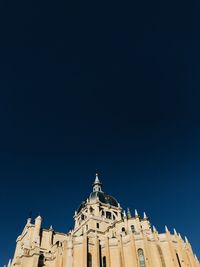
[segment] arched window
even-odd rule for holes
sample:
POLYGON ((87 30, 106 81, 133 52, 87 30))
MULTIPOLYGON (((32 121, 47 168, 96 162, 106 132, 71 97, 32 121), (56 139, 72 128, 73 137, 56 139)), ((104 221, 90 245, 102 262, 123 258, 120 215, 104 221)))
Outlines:
POLYGON ((160 258, 161 259, 162 267, 166 267, 163 255, 161 248, 158 244, 157 246, 160 258))
POLYGON ((88 253, 87 262, 87 267, 92 267, 92 254, 90 253, 88 253))
POLYGON ((111 219, 111 212, 106 212, 106 217, 107 219, 111 219))
POLYGON ((138 256, 140 267, 146 267, 144 254, 142 249, 138 249, 138 256))
POLYGON ((126 235, 126 231, 124 227, 122 227, 121 232, 122 230, 122 234, 123 236, 126 235))
POLYGON ((177 259, 179 266, 180 267, 181 267, 181 263, 177 252, 176 254, 177 259))
POLYGON ((103 256, 103 267, 106 267, 106 256, 103 256))
POLYGON ((134 225, 131 225, 131 230, 134 234, 135 231, 135 229, 134 225))

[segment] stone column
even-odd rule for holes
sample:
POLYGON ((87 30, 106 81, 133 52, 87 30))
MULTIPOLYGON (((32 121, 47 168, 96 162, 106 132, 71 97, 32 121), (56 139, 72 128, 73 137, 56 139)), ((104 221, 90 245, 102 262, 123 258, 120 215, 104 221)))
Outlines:
POLYGON ((94 256, 94 266, 98 266, 96 267, 100 266, 99 250, 99 241, 98 237, 95 237, 95 241, 94 256))
POLYGON ((67 266, 65 267, 73 267, 73 245, 72 240, 73 239, 69 240, 67 246, 68 244, 67 249, 67 266))
POLYGON ((123 249, 123 245, 122 236, 120 235, 118 243, 119 247, 120 255, 121 263, 121 267, 125 267, 124 253, 123 249))
POLYGON ((87 261, 88 247, 88 240, 86 235, 84 233, 83 240, 83 267, 87 267, 87 261))
POLYGON ((174 247, 172 244, 171 237, 171 235, 166 226, 166 233, 165 233, 167 241, 168 241, 169 251, 170 249, 171 258, 173 266, 178 267, 179 267, 177 260, 177 259, 174 247))
POLYGON ((110 252, 109 243, 109 239, 110 238, 106 237, 105 242, 105 250, 106 262, 106 266, 109 267, 111 266, 110 257, 110 252))
POLYGON ((135 240, 134 233, 130 233, 131 246, 132 250, 133 266, 138 267, 137 254, 137 252, 135 244, 135 240))
POLYGON ((151 255, 148 242, 146 234, 143 233, 144 248, 144 249, 146 253, 146 257, 144 254, 145 258, 145 261, 147 266, 152 267, 153 267, 151 256, 151 255))

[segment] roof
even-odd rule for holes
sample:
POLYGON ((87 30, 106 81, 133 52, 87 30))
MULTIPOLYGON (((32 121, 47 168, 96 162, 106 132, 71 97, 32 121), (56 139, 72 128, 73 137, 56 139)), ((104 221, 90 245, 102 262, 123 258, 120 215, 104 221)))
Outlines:
MULTIPOLYGON (((118 207, 118 203, 116 199, 113 197, 104 193, 105 192, 99 191, 94 191, 96 192, 92 192, 89 196, 88 200, 90 201, 88 202, 93 202, 97 200, 97 199, 104 204, 110 205, 113 206, 118 207)), ((87 200, 86 200, 82 202, 77 211, 79 213, 85 206, 87 202, 87 200)))

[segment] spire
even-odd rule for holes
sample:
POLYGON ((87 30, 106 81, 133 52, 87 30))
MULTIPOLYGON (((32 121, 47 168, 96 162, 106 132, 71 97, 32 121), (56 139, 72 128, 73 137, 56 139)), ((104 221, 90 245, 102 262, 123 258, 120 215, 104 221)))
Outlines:
POLYGON ((138 217, 138 213, 136 209, 135 210, 135 217, 138 217))
POLYGON ((131 213, 129 208, 127 208, 127 218, 130 219, 131 217, 131 213))
POLYGON ((143 219, 147 220, 148 219, 146 213, 144 211, 143 215, 144 213, 143 218, 143 219))
POLYGON ((186 236, 185 237, 185 242, 188 243, 189 243, 189 242, 186 236))
POLYGON ((153 227, 153 232, 157 232, 157 231, 154 225, 153 227))
POLYGON ((124 209, 123 213, 123 217, 126 218, 126 213, 124 209))
POLYGON ((101 189, 102 185, 102 184, 99 179, 99 175, 96 171, 96 175, 95 180, 93 184, 93 192, 102 192, 102 187, 101 189))
POLYGON ((177 235, 177 233, 175 227, 174 229, 174 235, 178 236, 177 235))
POLYGON ((165 231, 168 232, 170 231, 168 229, 166 225, 165 227, 165 231))
POLYGON ((27 221, 27 225, 31 224, 31 218, 28 218, 27 221))
POLYGON ((10 259, 7 266, 10 267, 11 267, 11 259, 10 259))
POLYGON ((27 219, 27 225, 30 224, 31 224, 32 216, 32 210, 31 212, 30 210, 29 215, 27 219))

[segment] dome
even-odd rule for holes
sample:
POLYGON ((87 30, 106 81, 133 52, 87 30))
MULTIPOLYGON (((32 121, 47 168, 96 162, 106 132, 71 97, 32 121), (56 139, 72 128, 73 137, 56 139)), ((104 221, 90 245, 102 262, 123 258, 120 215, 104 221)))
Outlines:
POLYGON ((113 197, 109 195, 108 195, 101 190, 101 185, 102 185, 98 178, 98 174, 96 174, 96 176, 95 180, 93 184, 93 192, 91 192, 89 196, 86 200, 82 202, 77 211, 79 213, 85 206, 87 202, 87 201, 92 202, 96 202, 98 200, 102 203, 104 204, 113 206, 118 207, 118 203, 116 199, 113 197))
POLYGON ((99 199, 99 201, 105 204, 118 207, 118 203, 116 199, 113 197, 104 193, 105 192, 99 191, 101 192, 92 192, 89 197, 90 202, 91 201, 94 201, 98 199, 99 199))
MULTIPOLYGON (((89 198, 88 196, 88 201, 91 202, 96 202, 94 201, 98 200, 102 203, 104 204, 113 206, 118 207, 118 203, 117 200, 113 197, 109 195, 108 195, 101 191, 102 192, 94 192, 90 193, 89 198)), ((87 202, 87 200, 86 200, 82 202, 77 211, 78 214, 85 206, 87 202)))

